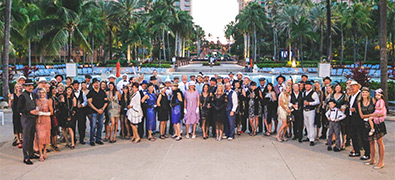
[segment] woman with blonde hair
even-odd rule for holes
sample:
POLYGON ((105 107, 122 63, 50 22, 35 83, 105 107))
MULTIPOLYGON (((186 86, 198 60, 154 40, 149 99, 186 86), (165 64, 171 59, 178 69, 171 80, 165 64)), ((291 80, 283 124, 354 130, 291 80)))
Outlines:
POLYGON ((213 120, 215 121, 216 131, 216 136, 217 134, 216 140, 219 141, 221 140, 223 134, 225 119, 226 121, 226 107, 227 99, 226 95, 224 91, 224 85, 221 83, 219 83, 218 82, 216 91, 213 97, 213 99, 211 105, 212 109, 214 112, 213 120))
POLYGON ((291 86, 287 84, 285 88, 284 88, 282 92, 279 96, 278 103, 278 119, 282 121, 282 124, 280 128, 276 137, 278 142, 287 141, 286 137, 285 136, 287 130, 288 124, 287 119, 287 115, 291 113, 291 109, 289 107, 290 98, 291 90, 291 86))
POLYGON ((316 136, 317 136, 315 140, 315 141, 319 141, 319 134, 322 122, 322 115, 321 115, 323 111, 322 107, 324 98, 324 92, 322 90, 320 82, 317 79, 314 83, 313 87, 312 87, 314 92, 316 92, 319 98, 320 103, 316 108, 315 122, 313 123, 315 124, 317 129, 316 136))
POLYGON ((49 116, 53 115, 53 111, 52 100, 49 100, 46 98, 47 94, 45 88, 41 88, 40 90, 39 88, 39 99, 35 100, 39 111, 38 117, 36 121, 36 141, 40 155, 40 161, 45 161, 43 160, 47 158, 47 146, 52 143, 51 142, 51 117, 49 116))
POLYGON ((18 146, 18 148, 22 148, 22 141, 21 143, 22 137, 22 132, 21 115, 18 113, 17 106, 19 98, 23 91, 22 84, 18 83, 16 83, 14 87, 14 93, 10 94, 9 95, 9 105, 12 109, 13 115, 13 127, 15 139, 14 138, 13 146, 18 146))

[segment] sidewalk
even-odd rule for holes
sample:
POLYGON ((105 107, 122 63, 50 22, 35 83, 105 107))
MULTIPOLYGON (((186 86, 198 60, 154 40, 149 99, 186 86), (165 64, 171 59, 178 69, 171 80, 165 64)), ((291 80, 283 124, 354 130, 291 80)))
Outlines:
POLYGON ((394 138, 395 122, 389 120, 386 124, 389 133, 383 138, 386 147, 385 162, 385 168, 373 171, 372 166, 365 166, 360 159, 348 157, 349 147, 344 151, 336 153, 332 151, 327 151, 323 141, 318 142, 316 146, 311 147, 306 143, 298 143, 297 141, 277 142, 274 137, 266 137, 259 135, 252 137, 245 134, 238 136, 233 141, 223 140, 219 142, 212 138, 206 140, 202 139, 200 130, 196 139, 187 139, 177 142, 172 139, 162 140, 158 139, 153 143, 144 138, 140 144, 133 144, 129 141, 118 139, 117 143, 92 146, 78 144, 74 150, 66 149, 63 142, 60 147, 61 152, 52 152, 48 154, 48 158, 45 162, 33 161, 35 165, 29 166, 22 164, 22 150, 11 146, 12 138, 12 131, 11 114, 7 114, 6 126, 0 126, 0 169, 1 179, 101 179, 173 179, 227 179, 231 180, 250 179, 287 179, 314 180, 321 179, 330 180, 347 179, 370 180, 374 179, 383 180, 395 180, 395 143, 394 138))

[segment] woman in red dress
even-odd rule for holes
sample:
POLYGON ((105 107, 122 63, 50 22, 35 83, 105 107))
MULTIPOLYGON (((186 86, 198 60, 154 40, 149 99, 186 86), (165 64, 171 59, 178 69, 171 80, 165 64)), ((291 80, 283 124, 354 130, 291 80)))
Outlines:
POLYGON ((47 99, 46 96, 46 90, 42 87, 39 91, 39 99, 36 100, 37 107, 39 111, 39 115, 37 119, 36 126, 36 142, 39 149, 40 157, 40 161, 45 161, 43 160, 47 158, 47 145, 51 144, 50 140, 51 138, 51 120, 50 116, 53 114, 52 101, 47 99))

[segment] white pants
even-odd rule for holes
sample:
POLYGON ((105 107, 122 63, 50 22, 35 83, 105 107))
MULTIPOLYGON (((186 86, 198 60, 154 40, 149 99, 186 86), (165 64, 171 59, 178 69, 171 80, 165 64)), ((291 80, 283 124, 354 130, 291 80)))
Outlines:
POLYGON ((314 124, 315 120, 315 110, 305 111, 304 109, 303 113, 304 119, 304 124, 306 128, 308 135, 307 133, 307 138, 308 138, 310 142, 314 142, 316 135, 316 129, 314 124))

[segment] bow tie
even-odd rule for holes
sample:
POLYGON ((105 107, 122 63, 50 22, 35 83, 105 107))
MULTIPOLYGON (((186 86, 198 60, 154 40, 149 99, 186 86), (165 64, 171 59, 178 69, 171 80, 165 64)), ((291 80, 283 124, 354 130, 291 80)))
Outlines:
POLYGON ((331 110, 333 112, 336 110, 331 110))
POLYGON ((124 82, 127 82, 125 79, 124 82))

